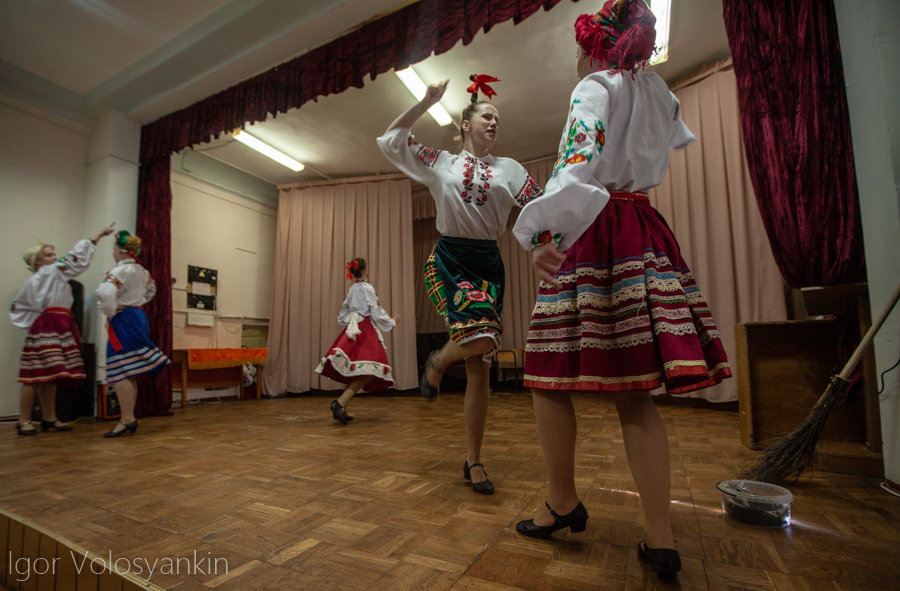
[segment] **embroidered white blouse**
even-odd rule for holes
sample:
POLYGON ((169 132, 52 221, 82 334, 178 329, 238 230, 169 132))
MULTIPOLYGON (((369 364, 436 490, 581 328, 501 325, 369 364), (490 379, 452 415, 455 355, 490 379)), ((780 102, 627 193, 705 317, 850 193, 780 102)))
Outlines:
POLYGON ((364 280, 358 280, 351 287, 338 316, 338 323, 342 326, 348 326, 351 321, 349 317, 353 312, 364 317, 369 317, 375 327, 382 331, 390 331, 396 324, 380 305, 373 286, 364 280))
POLYGON ((95 245, 90 239, 78 241, 72 251, 60 258, 54 264, 41 266, 26 282, 21 289, 11 307, 10 316, 12 323, 17 327, 30 328, 41 314, 48 308, 53 307, 71 308, 73 301, 72 292, 68 282, 88 269, 95 250, 95 245))
POLYGON ((590 74, 581 80, 572 93, 568 121, 561 138, 557 162, 542 196, 528 204, 521 213, 513 230, 516 239, 528 250, 534 247, 537 234, 548 230, 564 251, 575 242, 594 221, 609 201, 609 191, 630 192, 646 191, 660 184, 669 165, 670 149, 682 149, 696 139, 680 118, 679 103, 661 78, 653 73, 612 73, 605 71, 590 74))
POLYGON ((116 266, 109 272, 95 292, 99 309, 108 317, 116 316, 119 307, 139 307, 144 305, 154 297, 157 291, 156 284, 146 269, 131 258, 127 258, 118 262, 116 266))
POLYGON ((523 207, 541 193, 540 187, 516 160, 488 155, 480 159, 466 151, 456 154, 423 146, 417 143, 408 128, 397 128, 376 139, 378 146, 387 158, 402 172, 412 179, 428 186, 436 204, 436 227, 442 235, 473 239, 496 240, 505 232, 511 208, 516 205, 523 207))

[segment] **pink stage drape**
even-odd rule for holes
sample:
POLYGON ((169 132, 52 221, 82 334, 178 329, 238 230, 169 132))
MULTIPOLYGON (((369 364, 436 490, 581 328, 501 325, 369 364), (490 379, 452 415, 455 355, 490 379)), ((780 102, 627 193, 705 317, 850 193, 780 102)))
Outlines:
MULTIPOLYGON (((342 37, 179 111, 166 116, 142 128, 138 211, 139 227, 158 226, 157 236, 168 248, 148 252, 147 262, 158 271, 170 268, 170 223, 158 217, 171 205, 169 159, 171 154, 252 122, 260 122, 322 96, 340 93, 351 87, 363 88, 365 76, 375 77, 392 69, 403 69, 430 56, 448 51, 459 41, 469 44, 480 29, 487 32, 495 25, 511 19, 517 24, 541 9, 550 10, 562 0, 421 0, 373 22, 368 23, 342 37)), ((150 324, 159 326, 159 341, 167 343, 171 352, 172 330, 171 304, 166 308, 162 303, 151 309, 150 324)), ((171 386, 165 382, 166 373, 142 390, 142 395, 157 401, 142 403, 158 408, 162 400, 171 398, 171 386)))
POLYGON ((393 316, 400 315, 397 326, 383 336, 397 389, 413 389, 418 385, 415 334, 415 271, 413 258, 412 211, 409 180, 394 174, 397 178, 379 177, 283 188, 279 200, 272 302, 268 341, 269 359, 263 373, 263 386, 267 394, 298 393, 316 389, 343 389, 342 385, 314 373, 315 369, 342 329, 337 322, 337 317, 351 283, 346 277, 345 263, 356 257, 365 257, 369 267, 369 281, 375 288, 382 307, 393 316))
MULTIPOLYGON (((650 192, 652 203, 668 222, 679 242, 682 252, 711 308, 733 371, 736 367, 735 324, 740 323, 786 320, 784 281, 773 256, 754 195, 742 138, 734 72, 728 62, 674 91, 681 104, 682 118, 699 139, 683 151, 672 151, 670 167, 661 185, 650 192)), ((730 379, 712 388, 690 394, 714 402, 737 401, 738 379, 730 379)))
POLYGON ((865 281, 866 277, 862 231, 842 62, 833 0, 756 0, 724 0, 724 15, 737 81, 743 131, 751 177, 767 233, 781 271, 792 287, 823 286, 865 281))

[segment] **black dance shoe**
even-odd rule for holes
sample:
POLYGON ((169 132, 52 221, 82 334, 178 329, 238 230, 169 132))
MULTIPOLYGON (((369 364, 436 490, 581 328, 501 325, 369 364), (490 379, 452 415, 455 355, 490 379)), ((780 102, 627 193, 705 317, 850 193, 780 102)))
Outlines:
POLYGON ((31 423, 26 423, 22 424, 17 422, 15 426, 17 431, 18 435, 27 436, 36 436, 38 433, 37 429, 34 428, 30 429, 22 429, 31 423))
MULTIPOLYGON (((487 479, 477 483, 472 483, 473 490, 481 494, 493 494, 495 489, 491 482, 487 479)), ((469 466, 467 459, 464 464, 464 479, 471 481, 471 469, 480 466, 484 472, 484 464, 478 463, 469 466)), ((485 473, 485 477, 487 477, 486 470, 485 473)))
POLYGON ((443 375, 435 366, 433 360, 436 351, 431 351, 427 357, 424 369, 420 379, 420 390, 422 394, 427 400, 431 401, 435 400, 439 392, 439 387, 431 386, 427 380, 428 370, 432 369, 443 375))
POLYGON ((71 426, 58 420, 54 421, 47 421, 41 420, 41 425, 42 431, 47 431, 51 429, 58 431, 71 431, 73 430, 71 426))
POLYGON ((643 540, 638 546, 638 552, 639 558, 651 564, 656 571, 659 581, 666 583, 674 583, 677 579, 677 574, 681 569, 681 562, 679 553, 673 549, 650 549, 643 540))
POLYGON ((585 531, 588 514, 583 504, 579 502, 578 506, 568 514, 563 516, 559 515, 545 502, 547 508, 555 520, 553 525, 549 526, 541 526, 534 524, 534 520, 524 520, 517 523, 516 528, 517 532, 524 535, 535 538, 546 538, 555 532, 568 527, 572 533, 576 533, 585 531))
POLYGON ((343 405, 342 407, 336 399, 331 404, 330 408, 333 414, 333 418, 338 421, 343 425, 347 425, 349 418, 346 414, 343 405))
POLYGON ((117 432, 115 431, 115 427, 109 432, 103 435, 104 438, 109 438, 118 437, 128 432, 132 433, 132 434, 136 432, 139 423, 135 420, 134 422, 128 423, 120 422, 124 427, 123 429, 117 432))

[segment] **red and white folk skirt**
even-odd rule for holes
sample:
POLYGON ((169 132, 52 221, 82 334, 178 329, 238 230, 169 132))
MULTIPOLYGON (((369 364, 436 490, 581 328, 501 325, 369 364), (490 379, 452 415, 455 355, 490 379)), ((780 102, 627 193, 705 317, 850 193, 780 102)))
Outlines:
POLYGON ((663 385, 670 394, 682 394, 714 385, 732 374, 709 308, 681 254, 676 239, 661 215, 651 206, 645 193, 612 193, 612 199, 590 227, 566 252, 566 258, 557 277, 560 290, 542 282, 532 318, 526 345, 525 386, 536 389, 598 391, 651 390, 663 385))
POLYGON ((384 344, 380 332, 372 323, 370 318, 357 315, 357 319, 352 319, 346 329, 342 331, 316 369, 316 372, 339 383, 348 384, 357 379, 368 376, 374 377, 362 390, 368 392, 384 390, 393 386, 392 368, 389 364, 384 344))
POLYGON ((30 328, 23 349, 20 364, 19 382, 27 384, 47 382, 58 380, 82 380, 86 378, 81 353, 81 344, 75 320, 70 310, 62 307, 49 307, 41 314, 30 328))

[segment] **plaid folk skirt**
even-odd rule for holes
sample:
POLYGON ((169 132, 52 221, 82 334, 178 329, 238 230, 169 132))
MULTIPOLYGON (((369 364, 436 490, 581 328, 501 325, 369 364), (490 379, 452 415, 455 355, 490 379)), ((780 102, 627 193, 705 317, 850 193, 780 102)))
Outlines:
MULTIPOLYGON (((502 306, 504 294, 505 270, 496 241, 443 236, 437 243, 423 270, 428 294, 438 313, 444 320, 451 339, 460 344, 479 338, 489 337, 494 340, 495 350, 499 344, 502 332, 502 306)), ((490 359, 493 351, 484 357, 490 359)))
POLYGON ((714 385, 732 375, 710 309, 681 254, 676 239, 661 215, 650 204, 644 193, 613 193, 611 200, 587 231, 569 248, 557 278, 561 286, 558 290, 542 282, 532 318, 526 345, 525 384, 529 388, 592 391, 651 390, 663 385, 670 394, 682 394, 714 385))

